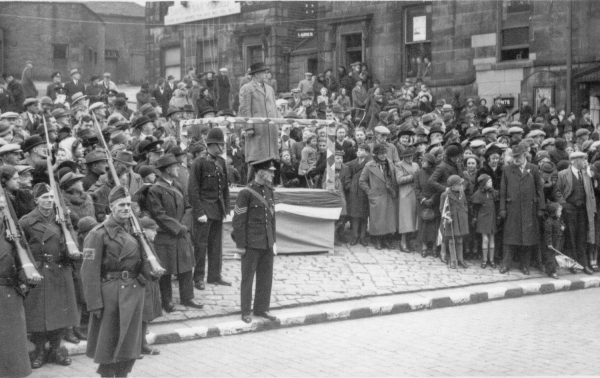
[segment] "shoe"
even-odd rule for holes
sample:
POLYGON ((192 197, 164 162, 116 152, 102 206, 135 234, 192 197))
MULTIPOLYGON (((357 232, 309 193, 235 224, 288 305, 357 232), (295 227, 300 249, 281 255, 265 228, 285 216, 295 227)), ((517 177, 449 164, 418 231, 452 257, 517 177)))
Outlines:
POLYGON ((246 323, 251 323, 252 321, 252 317, 249 315, 242 315, 241 319, 246 323))
POLYGON ((38 351, 36 351, 36 354, 31 366, 32 366, 33 369, 37 369, 42 367, 45 364, 46 360, 46 355, 45 348, 38 351))
POLYGON ((350 246, 354 246, 358 244, 358 238, 354 237, 350 240, 350 246))
POLYGON ((382 244, 382 248, 385 249, 393 249, 393 248, 390 242, 386 241, 382 241, 381 244, 382 244))
POLYGON ((196 302, 193 301, 195 300, 187 300, 189 301, 181 302, 181 304, 187 307, 195 308, 197 309, 201 309, 205 306, 204 305, 196 302))
POLYGON ((577 270, 574 268, 569 268, 570 273, 575 274, 577 274, 577 270))
POLYGON ((70 358, 64 356, 57 350, 50 350, 49 354, 48 355, 48 361, 54 362, 56 364, 63 366, 67 366, 71 365, 72 362, 70 358))
POLYGON ((401 243, 399 246, 399 251, 401 252, 408 253, 410 252, 407 247, 403 246, 402 245, 401 243))
POLYGON ((163 310, 164 308, 165 312, 170 313, 174 311, 175 309, 175 307, 173 303, 171 302, 167 302, 163 304, 163 310))
POLYGON ((591 269, 595 272, 600 272, 600 267, 599 269, 598 265, 595 264, 591 266, 591 269))
POLYGON ((522 269, 521 267, 521 272, 525 275, 529 275, 530 273, 528 269, 529 268, 524 267, 522 269))
POLYGON ((271 321, 273 321, 277 320, 277 317, 271 314, 267 311, 266 312, 256 313, 253 314, 256 316, 257 316, 265 318, 271 321))
POLYGON ((489 262, 490 267, 494 269, 496 268, 496 264, 493 260, 492 262, 489 262))
POLYGON ((146 344, 144 345, 142 345, 141 353, 147 355, 156 355, 160 354, 160 350, 152 348, 150 345, 146 344))
POLYGON ((454 269, 458 268, 456 267, 456 263, 457 262, 451 261, 449 265, 450 270, 451 269, 454 269))
POLYGON ((428 257, 427 256, 427 250, 422 250, 421 252, 421 256, 424 258, 428 257))
POLYGON ((486 269, 486 268, 488 264, 488 262, 482 262, 481 267, 482 269, 486 269))
POLYGON ((464 261, 459 261, 458 263, 458 267, 459 266, 465 269, 469 268, 468 267, 468 263, 467 265, 464 261))
POLYGON ((501 267, 499 271, 500 274, 504 274, 508 273, 509 269, 506 267, 501 267))
POLYGON ((375 242, 375 249, 380 250, 382 250, 382 245, 381 240, 380 242, 379 240, 375 242))
POLYGON ((547 275, 551 278, 558 279, 559 279, 558 275, 555 273, 551 273, 547 275))
POLYGON ((593 273, 592 269, 588 268, 590 267, 585 267, 583 270, 584 273, 590 275, 594 274, 593 273))
POLYGON ((195 288, 199 290, 205 290, 205 285, 203 281, 199 281, 201 282, 196 282, 194 285, 195 288))
POLYGON ((211 282, 206 281, 209 283, 216 285, 228 286, 232 286, 232 284, 231 283, 226 281, 221 278, 216 281, 209 281, 211 282))
POLYGON ((87 340, 87 335, 79 328, 81 327, 73 327, 73 332, 76 337, 80 340, 87 340))
POLYGON ((75 335, 72 327, 68 327, 63 337, 64 340, 73 344, 79 344, 80 342, 79 337, 78 339, 75 335))
POLYGON ((359 241, 362 246, 367 247, 368 245, 368 244, 365 238, 360 238, 359 241))

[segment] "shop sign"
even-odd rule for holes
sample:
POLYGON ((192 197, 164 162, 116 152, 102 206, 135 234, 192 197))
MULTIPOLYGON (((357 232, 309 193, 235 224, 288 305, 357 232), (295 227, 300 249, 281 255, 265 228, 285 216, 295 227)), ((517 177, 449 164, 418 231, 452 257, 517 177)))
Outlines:
POLYGON ((167 15, 164 16, 165 25, 172 25, 208 19, 216 18, 233 14, 237 14, 241 12, 241 7, 239 2, 229 1, 180 1, 169 7, 167 15))
POLYGON ((314 36, 314 29, 299 29, 298 28, 297 33, 298 38, 310 38, 314 36))
POLYGON ((515 100, 514 97, 510 96, 512 97, 501 97, 501 103, 507 108, 513 108, 515 104, 515 100))

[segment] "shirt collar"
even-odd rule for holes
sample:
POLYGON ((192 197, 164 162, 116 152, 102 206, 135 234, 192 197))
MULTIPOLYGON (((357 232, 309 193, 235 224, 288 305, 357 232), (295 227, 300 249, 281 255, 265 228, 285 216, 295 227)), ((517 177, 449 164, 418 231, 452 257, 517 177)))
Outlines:
POLYGON ((580 171, 573 166, 571 164, 571 169, 575 176, 579 178, 579 172, 582 172, 580 171))

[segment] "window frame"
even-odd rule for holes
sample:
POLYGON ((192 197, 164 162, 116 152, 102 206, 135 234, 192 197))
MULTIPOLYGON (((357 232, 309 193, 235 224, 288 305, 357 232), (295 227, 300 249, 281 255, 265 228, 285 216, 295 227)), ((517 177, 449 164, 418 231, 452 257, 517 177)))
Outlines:
POLYGON ((531 7, 529 11, 508 13, 508 4, 511 0, 498 1, 497 9, 498 13, 497 42, 497 62, 504 62, 525 61, 529 60, 532 39, 531 36, 531 26, 530 17, 533 13, 533 1, 531 1, 531 7), (514 29, 520 29, 522 28, 527 28, 528 40, 527 44, 510 45, 504 46, 504 31, 514 29), (503 59, 503 53, 517 50, 526 50, 527 58, 515 59, 503 59))
POLYGON ((256 43, 254 44, 250 44, 244 45, 244 57, 245 67, 250 67, 251 64, 250 59, 251 54, 250 53, 251 49, 255 48, 260 47, 262 54, 262 60, 264 63, 265 59, 265 52, 264 47, 262 44, 256 43))
POLYGON ((53 50, 52 55, 52 59, 55 60, 68 60, 69 58, 69 49, 69 44, 52 44, 52 48, 53 50), (64 53, 65 51, 64 57, 56 57, 57 47, 61 47, 65 49, 64 53))
POLYGON ((176 78, 176 80, 181 80, 183 77, 181 69, 182 69, 182 62, 183 60, 181 55, 182 53, 182 49, 181 45, 171 45, 169 46, 165 46, 161 48, 161 70, 164 74, 165 79, 167 76, 167 69, 172 68, 179 67, 179 78, 176 78), (170 50, 175 50, 175 49, 179 50, 179 64, 171 64, 167 65, 166 59, 167 51, 170 50))
POLYGON ((429 54, 428 58, 431 63, 433 61, 432 52, 432 44, 433 30, 432 31, 433 16, 432 3, 421 4, 408 6, 403 9, 404 34, 402 40, 403 45, 402 46, 402 68, 404 79, 409 78, 413 79, 417 78, 417 75, 408 75, 410 68, 410 58, 408 51, 411 46, 425 45, 426 44, 430 46, 428 47, 429 54), (415 41, 408 41, 409 29, 409 17, 411 14, 415 17, 424 15, 426 18, 425 32, 426 30, 425 40, 415 41), (416 11, 420 9, 423 11, 416 11))

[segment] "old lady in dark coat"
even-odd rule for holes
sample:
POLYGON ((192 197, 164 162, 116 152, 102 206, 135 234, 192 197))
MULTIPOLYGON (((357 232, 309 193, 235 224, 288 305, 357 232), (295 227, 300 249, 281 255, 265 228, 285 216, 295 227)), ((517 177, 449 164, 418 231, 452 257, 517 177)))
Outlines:
POLYGON ((31 340, 36 346, 35 358, 32 365, 35 369, 45 363, 45 342, 50 341, 49 359, 61 365, 69 365, 72 361, 59 353, 60 342, 65 328, 79 325, 79 319, 73 277, 72 261, 68 255, 61 227, 55 222, 54 197, 49 185, 39 182, 33 189, 33 193, 37 206, 35 210, 21 218, 19 222, 34 258, 38 266, 39 273, 44 277, 43 281, 31 290, 25 302, 25 310, 27 322, 27 329, 31 334, 31 340))
POLYGON ((352 238, 349 245, 356 245, 359 241, 363 246, 367 246, 366 237, 367 222, 369 215, 369 200, 367 194, 360 188, 359 181, 362 172, 366 164, 371 160, 370 153, 370 148, 367 144, 358 145, 357 152, 357 158, 349 162, 342 178, 345 194, 347 210, 347 216, 351 218, 352 238))
POLYGON ((101 376, 127 376, 141 352, 142 340, 142 319, 145 291, 143 285, 147 279, 151 279, 150 267, 137 239, 125 230, 131 213, 131 199, 127 190, 119 185, 112 189, 109 195, 111 212, 103 223, 95 227, 85 238, 83 252, 83 264, 81 270, 85 298, 90 317, 86 355, 100 365, 97 371, 101 376))
POLYGON ((506 166, 503 172, 500 190, 499 216, 504 220, 504 243, 507 247, 500 273, 506 273, 510 268, 513 253, 518 252, 521 258, 521 269, 524 274, 529 274, 529 267, 531 255, 531 249, 540 244, 540 233, 539 218, 544 215, 545 203, 542 180, 537 166, 527 163, 525 148, 521 145, 516 145, 512 150, 514 160, 513 164, 506 166))
POLYGON ((429 153, 423 154, 422 166, 415 174, 413 183, 417 201, 418 225, 418 231, 417 238, 421 245, 421 256, 426 257, 428 248, 430 250, 435 249, 435 245, 438 233, 440 219, 438 210, 439 204, 439 199, 435 187, 429 183, 429 179, 435 168, 435 156, 429 153), (430 209, 429 214, 425 220, 422 212, 426 209, 430 209))
POLYGON ((180 300, 181 304, 192 307, 199 308, 203 306, 194 302, 192 271, 195 262, 190 237, 189 229, 191 208, 187 200, 184 196, 184 192, 181 186, 176 180, 179 174, 180 168, 179 161, 171 153, 157 160, 157 168, 160 172, 160 176, 150 189, 148 195, 150 217, 156 221, 159 227, 154 243, 158 257, 166 273, 160 280, 161 299, 165 310, 169 312, 172 310, 172 298, 171 275, 177 275, 179 284, 180 300))

